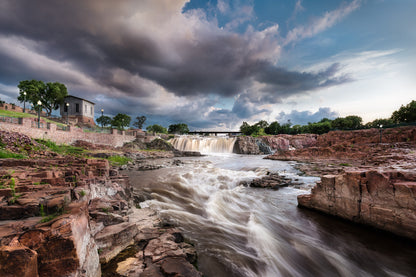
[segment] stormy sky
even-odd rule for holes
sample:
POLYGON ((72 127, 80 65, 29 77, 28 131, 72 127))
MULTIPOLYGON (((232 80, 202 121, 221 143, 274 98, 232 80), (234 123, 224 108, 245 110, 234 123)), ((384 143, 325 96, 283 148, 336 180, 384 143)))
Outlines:
POLYGON ((394 110, 416 98, 415 49, 416 36, 414 31, 416 3, 410 0, 350 0, 346 1, 280 0, 223 0, 213 1, 191 0, 126 0, 114 1, 100 0, 42 1, 2 0, 0 6, 0 99, 17 103, 18 81, 32 79, 64 83, 71 94, 95 102, 97 117, 102 107, 109 117, 121 112, 134 117, 144 115, 148 118, 146 124, 160 124, 166 127, 170 124, 184 122, 193 130, 210 129, 237 129, 243 121, 253 123, 261 119, 298 124, 317 121, 324 117, 332 118, 353 114, 361 116, 366 121, 381 117, 388 117, 394 110))

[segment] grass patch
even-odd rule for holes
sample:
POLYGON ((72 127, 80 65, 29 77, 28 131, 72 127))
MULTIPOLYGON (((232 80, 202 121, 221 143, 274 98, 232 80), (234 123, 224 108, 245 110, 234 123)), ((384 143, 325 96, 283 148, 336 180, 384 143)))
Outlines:
MULTIPOLYGON (((9 110, 0 110, 0 116, 4 116, 16 118, 37 118, 38 116, 33 114, 25 113, 18 112, 9 110)), ((62 126, 66 126, 68 125, 58 122, 57 122, 41 116, 41 117, 44 121, 48 123, 52 123, 62 127, 62 126)))
POLYGON ((23 113, 9 110, 0 110, 0 116, 4 116, 18 118, 37 118, 37 115, 27 113, 23 113))
POLYGON ((351 164, 345 163, 341 163, 338 165, 343 166, 351 166, 351 164))
POLYGON ((28 158, 25 155, 17 153, 13 153, 9 151, 1 149, 0 150, 0 158, 3 159, 11 158, 18 159, 23 159, 28 158))
POLYGON ((48 222, 52 220, 61 215, 62 214, 57 213, 53 213, 55 214, 48 215, 42 218, 40 222, 43 223, 48 222))
POLYGON ((111 156, 107 158, 111 164, 112 165, 119 166, 127 164, 127 163, 132 161, 132 159, 124 156, 111 156))
POLYGON ((64 144, 59 145, 54 142, 49 140, 37 139, 36 140, 37 142, 45 146, 50 149, 50 150, 59 154, 66 155, 74 155, 79 156, 83 154, 85 150, 83 148, 79 147, 72 146, 64 144))

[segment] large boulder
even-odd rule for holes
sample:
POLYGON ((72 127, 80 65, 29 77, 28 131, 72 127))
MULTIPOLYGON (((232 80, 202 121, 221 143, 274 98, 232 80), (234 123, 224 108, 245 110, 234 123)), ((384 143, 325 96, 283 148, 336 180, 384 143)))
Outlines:
POLYGON ((309 195, 298 195, 298 202, 299 206, 313 209, 356 222, 368 225, 388 231, 398 235, 416 239, 416 177, 412 174, 397 171, 383 172, 367 170, 368 171, 353 171, 338 175, 329 175, 321 177, 321 182, 318 182, 309 195))

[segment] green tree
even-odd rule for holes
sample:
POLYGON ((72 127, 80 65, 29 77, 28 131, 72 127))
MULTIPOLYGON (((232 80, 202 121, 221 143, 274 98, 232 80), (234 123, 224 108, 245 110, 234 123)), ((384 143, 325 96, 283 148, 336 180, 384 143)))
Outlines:
POLYGON ((289 120, 287 123, 281 125, 281 133, 284 134, 291 134, 292 131, 291 126, 291 124, 289 120))
POLYGON ((110 125, 112 121, 111 117, 107 116, 99 116, 101 117, 97 118, 96 122, 103 127, 104 126, 110 125))
POLYGON ((352 115, 350 116, 348 116, 345 118, 348 122, 350 130, 351 129, 358 129, 362 127, 362 118, 358 116, 352 115))
POLYGON ((335 119, 331 122, 332 128, 342 130, 354 129, 358 129, 362 127, 362 119, 361 117, 352 115, 353 116, 348 116, 344 118, 343 117, 339 117, 335 119))
POLYGON ((322 134, 326 133, 330 131, 332 127, 330 121, 323 121, 325 122, 309 123, 307 126, 307 132, 315 134, 322 134))
POLYGON ((189 130, 187 124, 183 123, 178 123, 180 124, 173 124, 168 127, 168 132, 172 134, 184 134, 189 133, 189 130))
POLYGON ((391 118, 395 123, 410 122, 415 122, 416 120, 416 101, 414 100, 405 106, 402 105, 399 110, 393 112, 391 118))
POLYGON ((371 122, 369 122, 366 124, 365 125, 366 128, 379 128, 380 126, 381 125, 386 126, 393 125, 394 123, 394 121, 390 118, 386 119, 376 119, 371 122))
POLYGON ((110 124, 120 130, 124 130, 124 127, 128 127, 130 125, 131 117, 125 114, 118 113, 112 120, 110 124))
POLYGON ((247 122, 243 122, 241 126, 240 127, 240 132, 244 134, 245 135, 251 135, 251 127, 247 122))
POLYGON ((298 134, 305 133, 309 133, 309 129, 308 126, 310 125, 300 125, 299 124, 291 126, 291 128, 290 133, 295 135, 298 134))
POLYGON ((265 129, 266 134, 275 135, 280 134, 281 132, 281 128, 280 124, 276 121, 273 122, 267 127, 265 129))
POLYGON ((260 120, 260 121, 253 125, 258 126, 263 129, 267 128, 269 125, 269 123, 268 122, 264 120, 260 120))
POLYGON ((160 125, 154 124, 155 125, 151 125, 147 127, 146 128, 146 129, 148 132, 159 133, 167 134, 168 132, 166 128, 160 125))
POLYGON ((50 116, 53 110, 58 109, 60 104, 64 103, 64 99, 68 94, 67 89, 65 85, 57 82, 53 83, 49 82, 45 84, 43 81, 33 80, 27 80, 23 81, 20 81, 18 86, 19 90, 19 95, 17 99, 21 102, 26 101, 36 106, 38 101, 40 100, 42 104, 42 108, 46 111, 47 115, 50 116), (25 97, 24 92, 27 92, 25 97))
POLYGON ((142 129, 143 126, 147 118, 145 117, 147 116, 138 116, 137 115, 136 120, 133 124, 133 126, 137 127, 138 129, 142 129))

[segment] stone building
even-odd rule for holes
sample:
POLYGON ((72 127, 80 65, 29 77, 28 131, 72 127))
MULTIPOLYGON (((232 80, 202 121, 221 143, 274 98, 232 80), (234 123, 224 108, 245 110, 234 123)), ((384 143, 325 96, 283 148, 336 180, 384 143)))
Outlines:
POLYGON ((60 107, 60 114, 63 119, 68 118, 71 122, 95 125, 94 118, 94 103, 88 100, 74 96, 67 96, 64 101, 64 102, 60 107))

